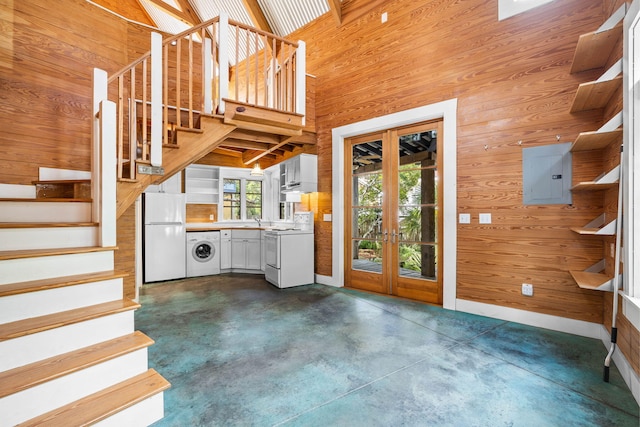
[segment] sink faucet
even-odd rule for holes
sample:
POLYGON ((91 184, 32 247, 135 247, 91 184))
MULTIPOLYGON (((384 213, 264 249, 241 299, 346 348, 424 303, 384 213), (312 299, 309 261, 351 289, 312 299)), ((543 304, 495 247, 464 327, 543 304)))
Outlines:
POLYGON ((256 216, 255 218, 254 216, 254 220, 257 221, 258 225, 258 227, 261 227, 261 218, 260 218, 256 216))

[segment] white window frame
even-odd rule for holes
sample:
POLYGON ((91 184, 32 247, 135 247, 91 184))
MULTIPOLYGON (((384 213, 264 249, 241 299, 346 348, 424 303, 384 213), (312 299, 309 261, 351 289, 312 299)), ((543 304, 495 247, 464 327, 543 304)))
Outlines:
POLYGON ((623 61, 624 96, 623 119, 624 124, 623 133, 624 148, 622 189, 623 193, 623 234, 624 250, 623 289, 621 293, 623 300, 623 314, 636 328, 640 329, 640 263, 638 251, 640 244, 640 225, 640 209, 636 209, 636 201, 640 201, 640 144, 640 87, 640 62, 636 63, 633 59, 640 58, 640 1, 636 0, 632 4, 624 19, 624 33, 625 39, 623 61))
POLYGON ((265 213, 265 177, 250 176, 250 169, 230 168, 220 168, 220 194, 221 196, 218 211, 220 222, 228 222, 249 221, 254 219, 252 218, 246 218, 246 181, 262 181, 262 216, 261 221, 264 217, 265 213), (224 192, 223 187, 224 179, 239 179, 241 187, 240 192, 241 203, 240 208, 241 212, 241 216, 239 220, 228 220, 224 219, 224 192))

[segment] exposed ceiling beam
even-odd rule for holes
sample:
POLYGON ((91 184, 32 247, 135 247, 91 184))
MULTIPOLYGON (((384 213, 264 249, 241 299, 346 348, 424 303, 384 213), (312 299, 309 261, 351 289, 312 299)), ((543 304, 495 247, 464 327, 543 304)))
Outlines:
POLYGON ((273 144, 279 144, 280 140, 279 136, 271 134, 267 134, 238 128, 233 131, 229 136, 236 139, 273 144))
POLYGON ((273 32, 260 6, 256 0, 242 0, 245 7, 250 16, 253 23, 256 27, 266 32, 273 33, 273 32))
POLYGON ((184 13, 185 13, 193 20, 193 24, 194 26, 200 24, 202 21, 195 11, 191 5, 188 0, 176 0, 176 1, 184 13))
POLYGON ((330 10, 331 13, 336 21, 338 27, 342 24, 342 4, 341 0, 327 0, 330 10))
POLYGON ((193 17, 188 13, 177 9, 173 7, 161 0, 148 0, 148 1, 164 11, 175 18, 187 24, 193 26, 200 22, 198 18, 195 22, 193 17))
MULTIPOLYGON (((227 148, 221 147, 219 147, 212 151, 213 152, 223 155, 235 157, 242 157, 243 152, 235 150, 234 150, 227 148)), ((221 143, 224 144, 224 143, 225 142, 221 143)))
POLYGON ((231 138, 226 138, 221 144, 222 147, 238 148, 243 149, 255 150, 264 151, 268 150, 270 147, 268 144, 257 142, 242 140, 231 138))

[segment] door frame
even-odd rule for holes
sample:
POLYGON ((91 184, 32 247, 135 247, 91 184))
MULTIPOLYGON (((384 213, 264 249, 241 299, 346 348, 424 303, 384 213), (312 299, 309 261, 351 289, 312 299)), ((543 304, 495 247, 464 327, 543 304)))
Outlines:
POLYGON ((443 158, 442 171, 444 184, 443 189, 443 239, 442 243, 443 263, 443 308, 455 310, 456 302, 457 234, 457 132, 457 97, 437 103, 366 120, 332 129, 332 272, 332 276, 326 280, 319 278, 318 282, 340 287, 344 286, 344 241, 343 224, 345 216, 344 189, 344 143, 346 138, 384 130, 389 128, 400 127, 442 118, 444 135, 443 146, 443 158))

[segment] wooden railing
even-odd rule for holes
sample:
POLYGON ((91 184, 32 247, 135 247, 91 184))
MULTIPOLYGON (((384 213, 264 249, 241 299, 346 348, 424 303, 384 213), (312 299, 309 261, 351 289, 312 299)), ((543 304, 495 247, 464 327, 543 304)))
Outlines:
POLYGON ((158 34, 152 34, 151 51, 108 78, 108 99, 116 103, 117 179, 136 178, 138 164, 162 166, 162 144, 176 144, 176 129, 198 129, 200 115, 225 114, 225 99, 289 113, 305 114, 305 47, 303 42, 296 43, 228 19, 226 13, 163 41, 158 34))

